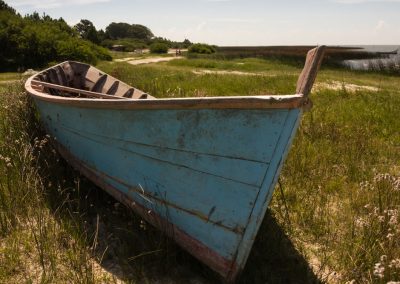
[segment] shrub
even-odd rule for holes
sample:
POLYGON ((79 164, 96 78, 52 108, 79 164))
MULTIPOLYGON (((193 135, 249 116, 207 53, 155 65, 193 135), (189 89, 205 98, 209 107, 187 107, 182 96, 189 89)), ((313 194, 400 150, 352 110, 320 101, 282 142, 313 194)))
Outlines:
POLYGON ((155 43, 153 43, 150 47, 150 52, 153 53, 159 53, 157 54, 167 53, 168 51, 168 45, 164 44, 166 43, 161 43, 157 42, 155 43))
POLYGON ((76 39, 72 39, 68 41, 58 41, 56 45, 57 54, 58 60, 74 60, 81 61, 92 64, 96 64, 97 60, 96 56, 91 47, 88 43, 81 40, 76 39))
POLYGON ((110 39, 106 39, 102 41, 101 45, 110 49, 115 45, 123 45, 124 49, 124 51, 129 52, 133 52, 138 49, 143 49, 147 48, 147 46, 145 42, 141 40, 135 39, 126 38, 122 39, 114 40, 110 39))
POLYGON ((91 44, 91 47, 97 58, 101 60, 111 61, 112 59, 112 57, 108 50, 108 49, 105 48, 95 44, 91 44))
POLYGON ((203 44, 199 43, 197 44, 193 44, 193 45, 189 47, 188 52, 191 53, 207 54, 211 54, 216 52, 216 51, 215 47, 207 44, 203 44))
POLYGON ((28 68, 33 68, 45 66, 50 62, 57 62, 61 60, 78 60, 93 64, 98 60, 111 60, 112 58, 106 49, 98 46, 86 40, 80 39, 77 34, 62 18, 58 19, 53 19, 46 15, 40 16, 37 12, 23 17, 11 11, 0 10, 0 69, 16 69, 17 67, 28 68))

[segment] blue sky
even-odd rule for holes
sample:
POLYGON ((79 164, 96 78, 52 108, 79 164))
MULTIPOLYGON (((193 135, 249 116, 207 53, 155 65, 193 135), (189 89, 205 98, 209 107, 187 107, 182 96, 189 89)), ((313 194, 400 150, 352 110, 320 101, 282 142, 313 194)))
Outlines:
POLYGON ((31 13, 35 11, 48 14, 56 18, 62 17, 71 25, 76 24, 81 19, 90 19, 98 29, 104 28, 111 22, 125 22, 145 25, 151 29, 156 36, 160 36, 180 41, 187 38, 194 42, 203 42, 220 45, 301 45, 330 44, 334 45, 385 44, 396 45, 400 44, 400 0, 274 0, 176 0, 54 0, 4 0, 22 14, 31 13))

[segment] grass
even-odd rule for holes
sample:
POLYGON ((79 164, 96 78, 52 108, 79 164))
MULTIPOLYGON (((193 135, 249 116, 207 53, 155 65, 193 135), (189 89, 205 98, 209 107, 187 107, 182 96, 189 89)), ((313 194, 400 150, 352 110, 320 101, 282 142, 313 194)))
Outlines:
POLYGON ((21 78, 20 74, 18 73, 12 72, 8 72, 6 73, 0 73, 0 82, 4 83, 4 81, 6 81, 17 80, 21 78))
POLYGON ((118 59, 128 58, 133 57, 139 57, 140 55, 140 54, 133 52, 116 51, 109 51, 113 59, 113 60, 118 59))
POLYGON ((170 66, 187 67, 191 69, 196 68, 219 70, 230 70, 246 72, 260 72, 265 75, 268 74, 276 75, 276 72, 283 73, 289 73, 291 72, 296 73, 299 69, 288 64, 283 64, 277 60, 272 59, 268 60, 259 59, 255 58, 244 58, 242 59, 224 60, 202 59, 184 59, 171 61, 166 64, 170 66))
POLYGON ((78 226, 79 219, 71 218, 66 219, 62 216, 66 214, 75 215, 77 202, 72 202, 76 194, 71 195, 67 190, 76 191, 78 176, 73 174, 68 175, 69 182, 65 182, 65 174, 59 164, 59 157, 48 143, 49 139, 39 130, 31 102, 27 98, 22 89, 22 84, 15 83, 8 86, 7 90, 1 92, 0 100, 1 116, 0 132, 1 136, 0 147, 0 283, 17 283, 29 281, 46 283, 59 282, 73 282, 98 280, 93 272, 94 268, 89 259, 91 249, 82 244, 86 242, 86 235, 78 226), (51 206, 58 198, 57 207, 51 206))
MULTIPOLYGON (((343 283, 347 281, 358 283, 386 283, 390 281, 400 281, 400 186, 400 111, 399 76, 367 72, 356 72, 324 67, 318 77, 316 86, 333 81, 343 84, 339 91, 319 86, 311 95, 315 107, 304 116, 280 178, 280 182, 239 283, 343 283), (376 87, 378 91, 352 91, 345 84, 376 87)), ((22 92, 22 83, 1 82, 18 79, 18 74, 0 75, 0 226, 0 283, 31 281, 42 282, 113 283, 120 279, 132 282, 219 282, 217 277, 156 230, 72 170, 54 151, 38 123, 32 104, 22 92)), ((250 95, 269 93, 293 93, 300 67, 293 64, 279 64, 277 60, 247 59, 233 60, 185 59, 166 63, 134 66, 124 63, 101 62, 99 68, 157 97, 182 96, 250 95), (201 74, 192 72, 205 69, 219 71, 237 71, 261 74, 248 76, 226 73, 201 74)))
POLYGON ((181 97, 204 96, 226 96, 276 94, 287 94, 292 92, 296 83, 297 75, 287 72, 282 72, 275 75, 272 81, 269 76, 243 76, 232 74, 206 74, 200 75, 194 73, 192 68, 170 66, 166 64, 153 64, 132 66, 127 63, 114 63, 110 64, 103 62, 97 66, 102 70, 140 89, 145 90, 150 94, 157 97, 172 97, 176 96, 181 97))
POLYGON ((155 54, 148 52, 139 53, 135 52, 117 51, 110 51, 111 57, 112 55, 113 60, 119 59, 132 58, 138 59, 156 57, 170 57, 176 55, 174 54, 170 54, 166 53, 160 54, 155 54))
POLYGON ((315 107, 312 112, 305 115, 282 175, 283 183, 286 189, 293 227, 293 239, 305 239, 307 243, 318 243, 319 247, 313 252, 318 255, 322 253, 327 255, 326 264, 330 269, 339 273, 343 280, 354 280, 358 282, 383 282, 399 278, 399 267, 393 269, 393 274, 388 268, 384 274, 374 273, 374 265, 381 262, 380 258, 386 258, 386 264, 400 257, 398 217, 400 192, 399 188, 400 178, 400 168, 398 167, 400 138, 400 123, 396 115, 400 109, 400 98, 397 94, 383 90, 378 92, 359 92, 350 94, 344 91, 321 91, 314 96, 315 107))
MULTIPOLYGON (((154 279, 154 275, 166 275, 175 269, 175 259, 179 258, 183 264, 189 256, 176 248, 175 244, 157 231, 109 196, 81 177, 60 158, 49 142, 50 138, 41 129, 31 100, 23 92, 22 84, 14 83, 0 93, 0 138, 0 283, 120 283, 123 279, 135 282, 143 279, 154 279), (150 262, 156 267, 148 267, 150 262)), ((183 271, 189 271, 194 268, 189 267, 183 271)))
POLYGON ((5 91, 9 88, 10 84, 14 83, 22 79, 22 77, 20 73, 15 73, 17 72, 11 73, 13 72, 10 72, 6 73, 0 73, 0 91, 5 91))

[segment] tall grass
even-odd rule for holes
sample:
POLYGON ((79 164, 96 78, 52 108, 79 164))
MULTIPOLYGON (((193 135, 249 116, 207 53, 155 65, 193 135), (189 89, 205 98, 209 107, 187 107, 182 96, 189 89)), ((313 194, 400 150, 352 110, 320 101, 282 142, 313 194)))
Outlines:
MULTIPOLYGON (((333 81, 343 82, 342 90, 317 89, 311 95, 315 107, 304 116, 280 178, 280 182, 241 279, 240 283, 313 283, 321 281, 331 283, 386 283, 390 281, 400 281, 400 147, 400 98, 398 90, 400 80, 399 76, 331 69, 323 69, 318 76, 317 84, 333 81), (345 87, 347 83, 376 87, 378 91, 351 91, 345 87)), ((168 282, 217 282, 217 278, 207 269, 135 215, 82 178, 60 159, 39 127, 36 114, 31 103, 24 94, 20 83, 0 90, 0 282, 18 282, 30 280, 41 282, 113 282, 118 277, 128 281, 168 282), (106 273, 97 263, 111 272, 106 273)), ((300 68, 272 60, 250 59, 244 61, 232 60, 195 59, 165 64, 134 66, 124 63, 100 63, 101 69, 157 97, 182 96, 245 95, 268 93, 293 93, 300 68), (269 71, 259 76, 243 76, 231 74, 194 74, 192 69, 233 70, 248 72, 259 72, 264 68, 269 71), (275 69, 276 76, 270 76, 275 69)))
POLYGON ((338 272, 341 280, 354 280, 358 283, 377 282, 385 283, 390 280, 399 280, 400 267, 396 263, 400 259, 399 226, 400 192, 399 188, 400 176, 399 160, 400 124, 398 117, 400 109, 400 97, 395 93, 385 91, 348 93, 345 89, 340 91, 321 91, 313 95, 315 104, 313 110, 305 115, 282 175, 283 183, 286 189, 293 226, 295 230, 291 231, 293 239, 303 240, 307 243, 319 244, 312 254, 328 256, 325 265, 332 271, 338 272), (386 270, 375 268, 385 266, 386 270))
POLYGON ((75 172, 57 153, 50 143, 51 138, 41 129, 33 103, 24 92, 22 82, 8 84, 0 92, 0 283, 114 283, 144 281, 150 282, 157 281, 169 282, 173 281, 188 282, 184 279, 200 279, 204 267, 182 250, 178 249, 174 243, 156 229, 149 226, 139 217, 75 172))
MULTIPOLYGON (((286 202, 282 201, 279 190, 275 190, 275 196, 271 205, 272 213, 283 227, 293 243, 309 261, 320 280, 331 282, 355 281, 360 283, 398 281, 400 252, 398 222, 398 216, 400 192, 398 188, 400 173, 398 162, 400 158, 400 119, 400 98, 398 92, 400 81, 398 76, 367 72, 353 72, 337 69, 322 69, 317 83, 335 81, 343 82, 342 90, 317 89, 312 95, 314 106, 311 112, 305 114, 282 174, 281 183, 286 193, 286 202), (352 91, 346 88, 347 83, 377 87, 378 91, 352 91)), ((157 96, 195 96, 194 88, 203 95, 212 96, 218 89, 220 95, 249 94, 249 90, 262 89, 267 93, 291 93, 294 89, 297 76, 292 74, 300 72, 300 68, 282 65, 278 66, 276 61, 256 59, 244 60, 245 67, 236 64, 241 60, 194 59, 173 61, 165 65, 133 67, 125 64, 101 66, 109 71, 115 72, 126 81, 147 91, 151 90, 157 96), (197 75, 192 72, 193 68, 220 70, 251 70, 253 65, 254 71, 274 69, 277 76, 266 76, 256 79, 238 75, 197 75), (182 93, 169 93, 171 86, 181 86, 182 93)), ((260 231, 260 236, 269 233, 267 224, 260 231)), ((268 250, 256 245, 254 250, 268 250)))
POLYGON ((192 68, 178 67, 174 67, 166 65, 146 65, 132 66, 126 63, 118 63, 108 64, 104 62, 98 66, 102 70, 119 78, 125 82, 142 90, 158 98, 167 97, 187 97, 210 96, 228 96, 274 94, 287 94, 294 93, 297 76, 287 70, 274 74, 273 80, 268 76, 243 76, 231 74, 195 74, 192 68))
POLYGON ((79 188, 79 176, 60 165, 60 158, 56 152, 49 144, 50 137, 44 134, 39 127, 36 115, 31 102, 25 94, 22 83, 9 84, 0 94, 0 238, 0 283, 19 283, 29 281, 44 283, 66 282, 83 283, 91 283, 99 279, 106 279, 106 274, 99 273, 95 274, 94 256, 89 235, 80 226, 81 217, 75 213, 80 211, 76 193, 79 188), (64 181, 67 176, 71 181, 64 181), (65 218, 69 215, 74 218, 65 218))
POLYGON ((274 59, 266 60, 255 58, 242 58, 244 59, 224 60, 200 59, 183 59, 170 61, 166 64, 170 66, 184 67, 195 68, 210 69, 227 70, 231 70, 249 72, 261 72, 264 74, 276 75, 280 73, 296 73, 301 65, 296 62, 291 62, 291 64, 284 63, 274 59))

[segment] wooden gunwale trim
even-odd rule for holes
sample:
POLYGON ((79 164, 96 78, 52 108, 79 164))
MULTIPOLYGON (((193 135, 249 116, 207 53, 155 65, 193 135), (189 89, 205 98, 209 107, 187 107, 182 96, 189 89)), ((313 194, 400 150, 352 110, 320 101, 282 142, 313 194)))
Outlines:
POLYGON ((25 87, 26 91, 36 99, 53 103, 77 107, 89 108, 126 109, 189 109, 287 109, 300 108, 304 106, 306 101, 302 94, 288 95, 254 96, 222 97, 181 98, 157 99, 105 99, 76 98, 55 96, 37 91, 31 87, 31 83, 32 77, 27 80, 25 87))
POLYGON ((85 164, 72 154, 64 146, 53 139, 50 140, 64 159, 77 170, 98 186, 103 189, 113 197, 139 214, 148 222, 162 231, 175 241, 178 245, 208 266, 230 282, 235 280, 236 276, 239 275, 240 269, 233 260, 230 260, 225 258, 185 232, 163 217, 157 214, 152 210, 143 206, 124 193, 115 188, 104 180, 101 173, 85 164))
POLYGON ((288 109, 301 108, 306 104, 302 96, 288 98, 283 100, 274 98, 258 97, 216 98, 192 99, 172 99, 142 100, 138 99, 126 100, 121 100, 115 101, 110 99, 106 100, 92 100, 66 99, 57 99, 61 97, 45 96, 39 96, 31 92, 28 92, 35 98, 44 101, 74 107, 104 109, 133 110, 182 109, 288 109))
MULTIPOLYGON (((34 78, 48 69, 32 76, 26 81, 25 86, 26 91, 35 98, 44 101, 71 106, 76 107, 88 108, 127 109, 185 109, 285 109, 302 108, 307 102, 306 98, 301 94, 283 95, 242 96, 211 97, 187 98, 145 99, 135 99, 123 98, 82 90, 82 94, 87 93, 87 95, 91 95, 99 97, 102 95, 108 99, 96 98, 80 98, 56 96, 33 89, 34 81, 36 83, 34 78)), ((66 62, 55 65, 60 66, 66 62)), ((44 82, 47 86, 51 83, 44 82)), ((64 86, 58 86, 61 88, 64 86)))

